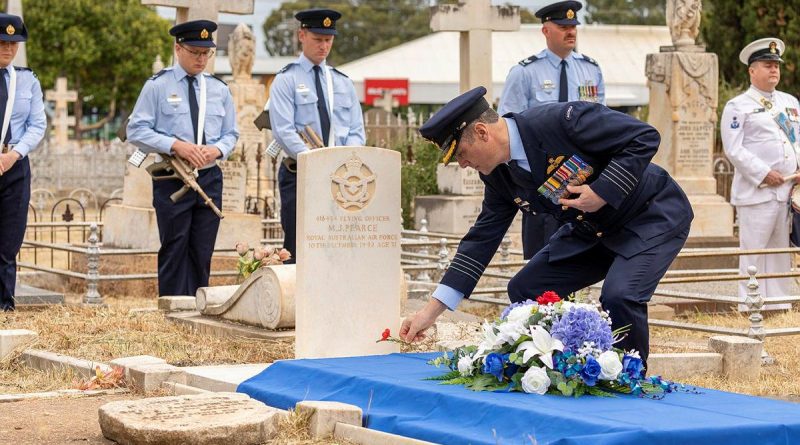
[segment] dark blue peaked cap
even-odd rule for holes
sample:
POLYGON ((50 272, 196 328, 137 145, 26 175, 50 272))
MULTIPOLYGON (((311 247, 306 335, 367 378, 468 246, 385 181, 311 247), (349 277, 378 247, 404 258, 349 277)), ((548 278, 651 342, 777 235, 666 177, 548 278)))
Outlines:
POLYGON ((570 0, 568 1, 562 1, 550 4, 541 8, 535 12, 535 16, 541 19, 543 23, 549 21, 561 25, 579 25, 580 23, 577 19, 577 11, 582 8, 582 4, 577 1, 570 0))
POLYGON ((207 20, 195 20, 186 22, 173 26, 169 31, 170 35, 175 36, 177 43, 181 43, 192 46, 203 47, 216 47, 214 42, 212 33, 217 30, 217 23, 207 20))
POLYGON ((419 133, 426 139, 438 145, 443 154, 443 161, 446 165, 454 155, 463 130, 473 121, 479 117, 483 112, 491 107, 484 97, 487 91, 483 86, 479 86, 453 99, 437 112, 419 128, 419 133))
POLYGON ((27 41, 27 29, 19 16, 2 13, 0 13, 0 41, 19 42, 23 42, 27 41))
POLYGON ((328 9, 315 8, 301 11, 295 14, 295 18, 300 21, 302 29, 306 29, 314 33, 332 35, 337 35, 336 26, 336 21, 341 18, 341 13, 334 10, 328 9))

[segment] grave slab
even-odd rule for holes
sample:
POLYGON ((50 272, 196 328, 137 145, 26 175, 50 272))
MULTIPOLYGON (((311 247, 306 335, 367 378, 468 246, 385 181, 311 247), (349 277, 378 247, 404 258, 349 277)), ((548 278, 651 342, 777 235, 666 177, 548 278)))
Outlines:
POLYGON ((122 367, 125 371, 125 378, 130 380, 130 368, 136 366, 155 364, 166 364, 166 360, 157 357, 146 355, 141 355, 137 356, 123 357, 112 360, 109 364, 112 366, 122 367))
POLYGON ((24 329, 16 329, 12 330, 0 330, 0 361, 11 354, 15 350, 31 343, 35 341, 38 336, 36 332, 24 329))
POLYGON ((186 375, 182 368, 164 363, 155 363, 151 364, 143 364, 130 367, 128 371, 130 378, 130 384, 134 387, 147 393, 159 389, 163 382, 168 381, 185 384, 186 382, 186 375))
POLYGON ((723 355, 713 352, 694 352, 690 353, 650 354, 648 358, 648 375, 660 375, 665 378, 671 380, 675 380, 706 373, 721 374, 723 369, 722 363, 723 355))
POLYGON ((197 312, 180 312, 165 315, 165 319, 178 323, 186 324, 192 328, 193 332, 221 337, 239 336, 241 337, 261 339, 272 339, 293 338, 295 334, 295 330, 277 330, 273 331, 224 321, 217 318, 204 316, 197 312))
POLYGON ((15 305, 19 306, 36 305, 47 305, 64 304, 64 295, 60 293, 23 284, 18 283, 15 287, 15 296, 14 294, 15 305))
POLYGON ((324 401, 301 401, 295 406, 295 410, 299 415, 308 416, 308 430, 312 437, 323 437, 333 435, 335 428, 338 423, 361 426, 362 418, 362 410, 356 406, 338 402, 324 401))
POLYGON ((186 385, 207 391, 220 392, 234 392, 240 383, 256 375, 271 365, 269 364, 261 364, 223 365, 215 366, 201 366, 180 368, 186 373, 186 385))
POLYGON ((761 341, 747 337, 720 335, 718 336, 712 336, 709 340, 709 348, 723 355, 723 375, 728 378, 753 381, 759 378, 761 367, 761 360, 763 345, 761 341))
POLYGON ((80 359, 65 355, 42 350, 28 349, 22 352, 21 358, 24 363, 33 368, 44 371, 62 368, 69 368, 82 377, 89 378, 95 375, 96 368, 100 367, 101 371, 105 372, 112 371, 111 367, 104 363, 80 359))
POLYGON ((262 444, 270 440, 277 430, 278 411, 250 398, 246 395, 233 393, 210 393, 193 395, 152 398, 133 401, 122 401, 107 403, 99 408, 99 421, 104 436, 121 444, 152 445, 182 444, 205 445, 215 444, 238 445, 262 444))
POLYGON ((163 311, 167 312, 188 311, 196 311, 197 309, 196 300, 194 296, 163 296, 158 298, 158 308, 163 311))

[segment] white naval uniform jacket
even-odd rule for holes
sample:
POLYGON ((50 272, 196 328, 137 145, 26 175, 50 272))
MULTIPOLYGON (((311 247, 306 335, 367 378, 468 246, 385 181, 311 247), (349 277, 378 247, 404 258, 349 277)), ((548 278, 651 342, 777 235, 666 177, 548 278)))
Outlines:
MULTIPOLYGON (((721 137, 725 153, 735 168, 731 194, 731 205, 752 205, 775 200, 782 202, 788 201, 793 182, 791 181, 777 187, 758 188, 770 170, 775 170, 785 177, 794 173, 798 170, 797 154, 785 133, 778 125, 769 110, 745 93, 730 100, 725 106, 720 124, 721 137)), ((759 90, 752 86, 748 90, 759 97, 765 97, 773 103, 773 107, 785 113, 794 129, 798 144, 800 144, 800 104, 794 96, 776 90, 771 94, 759 90)))

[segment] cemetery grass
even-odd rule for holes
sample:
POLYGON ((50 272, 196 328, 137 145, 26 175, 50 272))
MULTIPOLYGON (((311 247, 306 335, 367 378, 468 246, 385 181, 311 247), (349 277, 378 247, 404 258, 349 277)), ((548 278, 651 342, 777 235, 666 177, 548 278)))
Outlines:
MULTIPOLYGON (((293 341, 252 339, 237 337, 217 337, 192 333, 189 328, 166 320, 162 312, 156 310, 156 298, 129 297, 121 298, 106 298, 107 308, 87 308, 76 305, 80 300, 80 295, 66 295, 68 305, 48 307, 44 309, 25 309, 9 314, 0 314, 0 329, 31 329, 39 334, 36 342, 27 347, 59 353, 82 359, 107 363, 116 358, 140 355, 149 355, 159 357, 176 366, 193 366, 223 364, 268 363, 281 359, 293 358, 293 341), (147 311, 131 311, 131 309, 146 309, 147 311)), ((27 367, 20 364, 17 355, 0 363, 0 393, 42 391, 52 389, 68 389, 76 385, 74 376, 67 373, 44 376, 32 370, 19 371, 27 367)))

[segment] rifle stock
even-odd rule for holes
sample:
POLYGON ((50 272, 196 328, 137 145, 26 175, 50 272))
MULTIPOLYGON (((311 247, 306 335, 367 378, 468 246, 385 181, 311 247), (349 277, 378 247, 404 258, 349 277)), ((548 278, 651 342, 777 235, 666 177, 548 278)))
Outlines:
POLYGON ((220 209, 215 205, 213 201, 204 191, 196 181, 196 173, 185 161, 176 156, 162 155, 163 161, 149 165, 146 169, 154 181, 174 179, 180 180, 184 183, 183 187, 171 195, 170 199, 173 203, 178 201, 182 197, 190 190, 194 190, 203 200, 204 203, 222 220, 224 217, 220 209))

